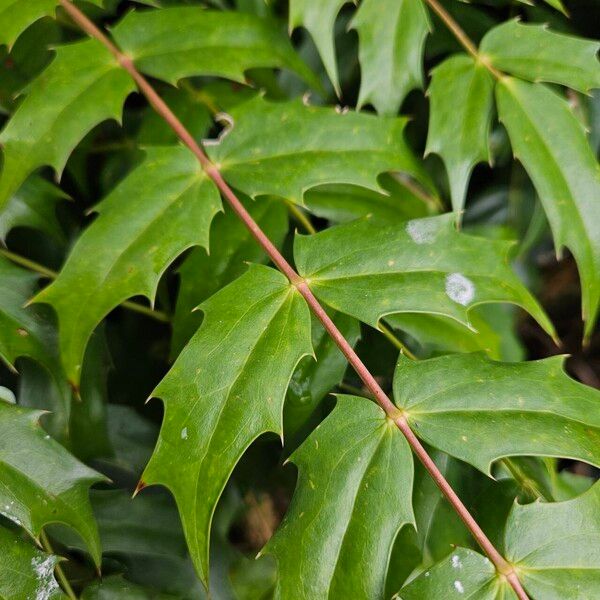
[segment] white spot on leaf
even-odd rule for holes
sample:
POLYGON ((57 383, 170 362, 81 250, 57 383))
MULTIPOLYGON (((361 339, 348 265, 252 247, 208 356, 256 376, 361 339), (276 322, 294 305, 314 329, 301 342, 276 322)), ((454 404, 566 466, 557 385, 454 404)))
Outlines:
POLYGON ((419 245, 424 244, 430 244, 435 241, 437 234, 437 223, 430 219, 419 219, 415 220, 410 220, 406 225, 406 231, 414 242, 419 245))
POLYGON ((58 585, 54 577, 54 558, 51 556, 46 557, 42 556, 35 556, 31 562, 31 566, 34 570, 37 581, 36 593, 35 600, 47 600, 58 589, 58 585))
POLYGON ((184 427, 181 431, 181 439, 186 440, 188 436, 188 432, 187 427, 184 427))
POLYGON ((468 305, 474 298, 475 294, 475 286, 471 280, 459 273, 453 273, 448 275, 447 276, 445 282, 445 290, 448 297, 455 302, 464 306, 468 305))
POLYGON ((456 569, 458 568, 458 569, 462 568, 462 564, 460 559, 459 556, 455 555, 453 555, 451 559, 452 567, 456 569))
POLYGON ((463 594, 464 592, 464 588, 461 582, 457 580, 455 581, 454 582, 454 587, 459 594, 463 594))

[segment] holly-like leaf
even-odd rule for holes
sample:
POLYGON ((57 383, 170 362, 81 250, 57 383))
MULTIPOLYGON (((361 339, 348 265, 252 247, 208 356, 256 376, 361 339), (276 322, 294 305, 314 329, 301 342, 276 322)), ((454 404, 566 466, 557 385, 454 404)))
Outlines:
POLYGON ((61 355, 69 380, 78 385, 84 351, 89 337, 99 322, 115 307, 127 298, 143 294, 153 301, 160 277, 172 261, 186 249, 196 245, 208 246, 209 229, 212 218, 220 208, 220 198, 215 186, 205 175, 193 154, 182 146, 148 148, 146 159, 97 206, 98 217, 79 238, 57 279, 35 297, 35 301, 50 304, 58 314, 61 355))
MULTIPOLYGON (((600 528, 597 516, 600 509, 600 484, 596 484, 586 492, 573 500, 557 503, 535 503, 527 505, 515 504, 506 523, 504 544, 507 558, 514 566, 528 594, 532 597, 547 600, 574 600, 594 598, 600 584, 600 528)), ((403 600, 415 600, 425 598, 452 598, 467 597, 476 600, 494 600, 502 598, 516 598, 507 583, 498 578, 491 562, 474 551, 458 548, 452 555, 421 575, 399 593, 403 600)))
POLYGON ((308 280, 315 294, 332 308, 351 315, 375 327, 381 317, 397 313, 429 313, 449 317, 469 326, 468 309, 481 304, 495 302, 514 303, 524 308, 552 335, 553 327, 544 312, 509 267, 507 259, 512 243, 474 237, 455 231, 453 214, 408 221, 402 226, 395 225, 386 227, 372 223, 368 218, 332 228, 313 236, 297 236, 295 244, 295 259, 300 274, 308 280))
POLYGON ((473 465, 484 473, 489 473, 492 462, 502 457, 530 455, 573 458, 596 465, 600 464, 600 392, 573 380, 564 373, 562 366, 564 358, 560 356, 528 363, 504 363, 491 361, 480 354, 451 355, 420 362, 411 361, 401 356, 394 376, 394 396, 396 404, 406 411, 408 419, 416 434, 431 445, 473 465))
POLYGON ((352 24, 359 36, 359 57, 361 68, 361 85, 357 104, 359 108, 370 102, 379 114, 393 115, 397 113, 404 98, 412 89, 422 87, 423 77, 423 58, 424 42, 429 30, 429 22, 425 5, 419 0, 364 0, 357 11, 352 24))
POLYGON ((16 227, 25 227, 40 230, 58 242, 65 242, 65 235, 56 215, 56 207, 58 203, 69 198, 61 189, 40 177, 34 175, 29 177, 9 201, 2 212, 0 219, 0 240, 5 240, 9 231, 16 227))
POLYGON ((483 39, 480 48, 482 54, 488 62, 500 70, 533 82, 543 81, 561 84, 583 92, 600 87, 600 63, 597 58, 600 42, 553 32, 543 25, 521 23, 517 20, 510 20, 492 29, 483 39))
POLYGON ((152 395, 164 400, 165 416, 155 451, 143 475, 144 484, 164 484, 175 495, 192 559, 202 580, 206 583, 208 576, 208 550, 212 517, 216 504, 235 465, 248 446, 261 434, 270 431, 282 434, 282 408, 286 389, 295 367, 302 357, 312 353, 309 311, 303 299, 281 274, 267 267, 255 265, 239 278, 201 305, 205 315, 202 325, 152 395))
POLYGON ((515 156, 522 162, 533 182, 544 207, 553 232, 556 248, 568 247, 576 259, 581 280, 583 315, 586 321, 585 334, 589 336, 594 326, 600 303, 600 202, 600 168, 586 138, 583 126, 571 111, 566 101, 544 85, 533 84, 512 78, 505 78, 496 85, 496 94, 500 119, 507 129, 515 156))
MULTIPOLYGON (((198 328, 202 320, 202 313, 193 310, 202 302, 246 271, 248 263, 257 263, 265 261, 265 254, 248 230, 234 213, 226 207, 224 214, 217 216, 210 232, 210 254, 203 248, 194 249, 179 268, 180 282, 174 319, 171 355, 176 356, 198 328)), ((276 246, 280 246, 288 230, 287 210, 283 203, 275 199, 262 199, 258 201, 245 203, 250 214, 276 246)))
POLYGON ((285 68, 295 72, 318 89, 319 84, 314 75, 297 55, 286 36, 275 22, 248 14, 232 11, 210 11, 198 6, 168 8, 151 11, 131 11, 111 32, 122 50, 133 59, 137 67, 148 74, 174 84, 181 78, 200 75, 211 75, 224 77, 241 83, 245 82, 245 73, 248 69, 266 67, 285 68))
POLYGON ((2 564, 0 571, 0 596, 5 600, 21 600, 25 599, 46 600, 61 600, 67 597, 62 593, 54 576, 54 567, 60 559, 56 556, 45 554, 4 527, 0 527, 0 553, 2 564))
POLYGON ((96 482, 103 480, 102 476, 79 462, 40 428, 37 422, 42 412, 0 402, 0 513, 21 526, 33 536, 38 538, 44 524, 60 522, 72 527, 81 536, 96 564, 100 562, 100 543, 88 496, 89 487, 96 482))
POLYGON ((57 424, 65 435, 68 427, 71 399, 72 393, 58 355, 56 331, 44 316, 34 307, 24 308, 35 292, 40 276, 15 265, 3 257, 0 257, 0 357, 14 370, 18 358, 27 357, 42 366, 52 381, 52 388, 55 392, 60 410, 54 416, 57 424))
POLYGON ((0 142, 3 148, 3 167, 0 177, 0 210, 18 189, 29 174, 40 166, 50 165, 60 174, 70 153, 83 136, 98 123, 109 118, 119 119, 124 100, 134 88, 133 82, 109 51, 98 41, 91 39, 86 41, 57 48, 56 57, 50 65, 32 84, 26 97, 20 105, 0 135, 0 142))
MULTIPOLYGON (((58 4, 58 0, 0 0, 0 44, 6 44, 11 47, 20 34, 30 25, 42 17, 54 15, 55 8, 58 4)), ((102 6, 102 0, 85 0, 98 6, 102 6)))
POLYGON ((369 215, 373 221, 388 225, 394 222, 399 223, 410 219, 429 216, 433 210, 425 201, 414 194, 401 183, 392 177, 384 175, 379 179, 386 193, 380 193, 366 188, 349 185, 324 185, 308 190, 304 196, 306 207, 313 213, 321 217, 337 223, 347 222, 369 215))
POLYGON ((422 600, 426 598, 433 598, 481 600, 516 600, 514 593, 506 581, 499 581, 496 577, 496 572, 492 563, 485 557, 472 550, 464 548, 458 548, 451 555, 425 572, 401 590, 397 596, 402 600, 422 600))
POLYGON ((305 27, 310 34, 316 46, 326 71, 338 96, 340 95, 340 90, 333 35, 334 25, 339 9, 350 0, 322 0, 317 3, 310 0, 290 0, 289 7, 289 26, 290 32, 299 26, 305 27))
POLYGON ((299 100, 280 103, 267 102, 259 96, 230 110, 234 128, 216 144, 208 147, 209 154, 230 184, 252 197, 265 194, 283 197, 298 204, 303 204, 304 191, 314 186, 333 183, 347 183, 383 192, 376 176, 388 171, 404 171, 430 188, 430 180, 404 140, 403 133, 407 118, 385 118, 354 112, 339 114, 329 108, 306 106, 299 100))
POLYGON ((455 211, 461 211, 464 205, 467 187, 471 172, 476 163, 490 160, 489 143, 489 131, 493 108, 493 90, 494 82, 489 72, 483 65, 467 55, 456 55, 446 60, 433 70, 431 83, 428 92, 431 102, 430 121, 426 153, 436 153, 441 156, 445 164, 450 185, 452 204, 455 211))
POLYGON ((345 598, 368 599, 384 597, 385 575, 393 542, 402 525, 414 522, 411 502, 413 467, 410 449, 404 437, 378 406, 363 398, 341 395, 333 412, 290 458, 299 468, 298 484, 290 507, 279 529, 263 551, 275 555, 279 568, 277 597, 302 599, 325 598, 345 598), (375 504, 379 507, 375 519, 371 510, 375 504))

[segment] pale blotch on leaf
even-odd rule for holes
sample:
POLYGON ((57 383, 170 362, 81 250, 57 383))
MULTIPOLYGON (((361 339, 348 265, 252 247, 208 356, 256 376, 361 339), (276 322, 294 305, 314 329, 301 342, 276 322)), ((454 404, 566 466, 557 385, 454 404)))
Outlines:
POLYGON ((464 306, 468 305, 474 298, 475 294, 475 286, 471 280, 459 273, 453 273, 446 276, 445 290, 448 297, 455 302, 464 306))
POLYGON ((58 589, 58 585, 54 577, 54 558, 51 556, 46 557, 42 556, 37 556, 32 559, 31 564, 37 579, 37 584, 35 600, 48 600, 54 592, 58 589))
POLYGON ((181 439, 187 439, 188 435, 188 432, 187 427, 184 427, 181 431, 181 439))
POLYGON ((405 229, 413 241, 417 244, 430 244, 434 242, 437 236, 437 224, 435 221, 428 219, 415 219, 407 222, 405 229))
POLYGON ((464 594, 464 587, 462 583, 458 580, 454 581, 454 587, 459 594, 464 594))

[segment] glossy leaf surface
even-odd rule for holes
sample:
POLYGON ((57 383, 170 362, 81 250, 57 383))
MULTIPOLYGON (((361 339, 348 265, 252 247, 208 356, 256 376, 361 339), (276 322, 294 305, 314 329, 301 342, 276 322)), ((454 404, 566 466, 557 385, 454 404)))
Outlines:
POLYGON ((600 196, 600 167, 590 147, 581 124, 571 111, 566 101, 548 88, 511 78, 506 78, 495 88, 500 119, 507 129, 516 158, 521 161, 532 180, 542 202, 553 232, 556 248, 568 247, 576 258, 582 285, 582 303, 587 335, 592 331, 597 315, 600 302, 600 204, 597 200, 600 196))
POLYGON ((267 267, 253 266, 249 271, 201 305, 205 317, 202 325, 153 394, 165 403, 165 415, 156 449, 143 475, 143 481, 148 484, 161 483, 170 489, 176 499, 191 555, 199 575, 205 582, 208 574, 208 550, 211 520, 216 503, 236 463, 251 443, 263 433, 270 431, 282 434, 282 411, 284 395, 295 367, 301 358, 312 353, 308 307, 282 275, 267 267))
POLYGON ((205 176, 193 154, 183 147, 148 148, 146 159, 96 207, 99 216, 79 239, 57 280, 36 296, 36 301, 50 304, 58 313, 61 355, 70 380, 79 383, 81 364, 86 344, 95 327, 110 310, 129 297, 143 294, 153 301, 160 276, 173 260, 186 249, 195 245, 208 246, 209 228, 213 217, 220 208, 220 198, 213 183, 205 176), (90 254, 96 257, 92 263, 89 259, 90 254))
POLYGON ((394 378, 394 396, 396 404, 405 409, 409 422, 420 437, 437 448, 471 464, 487 474, 492 462, 505 456, 524 455, 552 456, 573 458, 596 465, 600 462, 600 392, 571 379, 563 372, 561 356, 528 363, 503 363, 491 361, 478 354, 452 355, 417 363, 401 357, 394 378))
POLYGON ((383 595, 386 569, 393 541, 402 525, 414 521, 411 503, 413 467, 409 446, 398 429, 375 404, 364 398, 341 395, 333 412, 290 458, 299 468, 299 477, 293 501, 276 535, 264 550, 275 555, 279 568, 277 597, 305 599, 330 597, 377 598, 383 595), (380 506, 377 518, 372 518, 371 508, 374 502, 380 506), (385 505, 379 502, 385 497, 385 505))

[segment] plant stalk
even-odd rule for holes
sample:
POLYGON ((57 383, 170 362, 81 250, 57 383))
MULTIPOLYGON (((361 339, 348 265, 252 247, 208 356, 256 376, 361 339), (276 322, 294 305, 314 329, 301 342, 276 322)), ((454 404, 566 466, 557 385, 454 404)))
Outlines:
MULTIPOLYGON (((40 264, 18 254, 12 252, 4 248, 0 248, 0 255, 4 256, 13 262, 43 276, 53 280, 58 277, 58 273, 40 264)), ((170 317, 165 313, 132 301, 125 301, 120 305, 129 310, 147 316, 161 322, 170 323, 170 317)))
POLYGON ((429 456, 409 426, 403 411, 394 405, 325 311, 305 281, 291 266, 251 216, 223 178, 220 172, 188 131, 144 77, 135 67, 132 60, 121 52, 112 41, 69 0, 59 0, 61 4, 81 29, 104 44, 115 57, 120 65, 130 74, 150 104, 167 123, 181 140, 195 155, 207 175, 215 184, 225 199, 272 261, 304 298, 312 311, 322 324, 386 414, 398 427, 415 453, 494 565, 499 573, 505 576, 513 588, 519 600, 529 600, 513 568, 496 549, 429 456))
MULTIPOLYGON (((77 597, 60 564, 60 562, 57 562, 54 568, 55 574, 63 590, 70 600, 77 600, 77 597)), ((43 528, 40 533, 40 541, 44 550, 48 553, 53 555, 55 554, 50 542, 43 528)))

